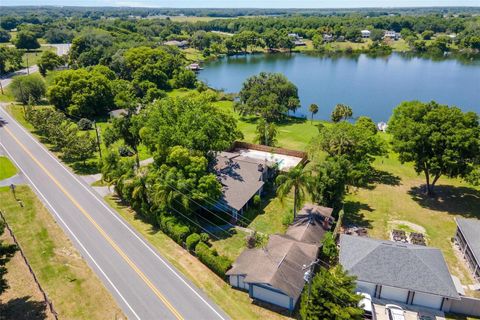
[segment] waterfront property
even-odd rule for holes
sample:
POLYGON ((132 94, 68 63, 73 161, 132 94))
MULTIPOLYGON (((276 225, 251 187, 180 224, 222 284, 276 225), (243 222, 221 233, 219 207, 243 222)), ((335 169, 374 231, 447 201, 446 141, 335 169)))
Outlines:
POLYGON ((284 308, 293 311, 299 299, 305 283, 303 265, 309 266, 317 259, 319 250, 324 234, 330 229, 332 220, 331 215, 332 209, 310 204, 303 207, 294 221, 287 230, 285 235, 274 234, 269 237, 268 244, 262 249, 247 249, 243 251, 234 263, 232 268, 227 273, 231 286, 248 291, 251 298, 284 308))
POLYGON ((361 30, 362 39, 363 38, 370 38, 371 32, 368 30, 361 30))
POLYGON ((400 244, 395 242, 348 235, 341 235, 339 244, 340 248, 340 263, 349 273, 357 277, 357 290, 369 294, 373 297, 380 299, 408 305, 412 305, 439 310, 448 311, 453 300, 460 300, 460 296, 440 250, 436 248, 407 244, 400 244))
POLYGON ((465 260, 473 273, 474 278, 478 281, 480 281, 480 221, 476 219, 455 218, 457 229, 455 237, 455 242, 459 247, 465 260))
POLYGON ((392 30, 388 30, 390 31, 385 31, 384 36, 384 38, 388 38, 390 39, 397 40, 401 38, 401 34, 392 30))

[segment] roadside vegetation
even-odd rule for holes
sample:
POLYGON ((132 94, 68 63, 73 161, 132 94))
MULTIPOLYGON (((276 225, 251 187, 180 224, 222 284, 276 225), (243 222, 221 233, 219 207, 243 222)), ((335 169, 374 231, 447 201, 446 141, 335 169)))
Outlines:
POLYGON ((3 156, 0 156, 0 181, 11 177, 13 176, 17 173, 17 169, 15 167, 9 160, 9 159, 3 156))
MULTIPOLYGON (((0 188, 0 196, 2 200, 0 207, 14 233, 39 281, 53 303, 58 313, 60 318, 73 319, 102 319, 125 318, 121 311, 100 280, 88 266, 52 216, 27 186, 16 186, 16 198, 24 204, 22 208, 7 187, 0 188)), ((1 300, 7 307, 15 304, 16 298, 21 305, 21 300, 26 298, 20 294, 27 291, 32 286, 31 279, 27 278, 25 283, 12 282, 15 293, 9 292, 10 301, 1 300)), ((35 312, 35 310, 29 310, 33 305, 26 300, 22 312, 35 312)), ((9 264, 7 268, 8 273, 15 264, 9 264)))

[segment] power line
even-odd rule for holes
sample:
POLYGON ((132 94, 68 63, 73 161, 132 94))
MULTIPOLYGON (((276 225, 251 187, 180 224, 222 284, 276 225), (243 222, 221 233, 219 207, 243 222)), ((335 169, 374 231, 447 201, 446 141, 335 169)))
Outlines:
POLYGON ((196 225, 207 233, 211 235, 218 240, 220 240, 221 239, 214 234, 210 232, 206 229, 201 226, 197 223, 189 218, 173 207, 169 208, 173 210, 175 210, 174 211, 183 216, 183 217, 191 222, 196 225))

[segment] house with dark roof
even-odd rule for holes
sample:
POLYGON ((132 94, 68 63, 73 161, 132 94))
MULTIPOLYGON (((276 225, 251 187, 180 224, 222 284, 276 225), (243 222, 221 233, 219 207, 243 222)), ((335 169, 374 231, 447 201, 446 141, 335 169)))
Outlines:
POLYGON ((357 277, 357 290, 369 294, 373 297, 408 305, 415 305, 438 310, 449 311, 451 300, 461 300, 441 252, 438 248, 421 246, 347 235, 341 235, 339 244, 340 248, 339 262, 351 274, 357 277))
POLYGON ((455 238, 455 242, 459 247, 466 261, 473 273, 474 277, 477 281, 480 281, 480 220, 475 219, 455 218, 456 223, 457 227, 455 238))
POLYGON ((222 152, 217 155, 214 169, 218 180, 222 186, 222 195, 215 207, 221 210, 230 212, 235 220, 237 219, 249 205, 255 195, 261 195, 267 176, 268 167, 269 163, 263 160, 246 157, 236 153, 222 152))
POLYGON ((270 236, 268 243, 263 249, 245 249, 236 260, 231 268, 227 273, 231 286, 248 291, 251 298, 269 303, 292 311, 298 301, 303 289, 305 282, 304 278, 305 274, 304 266, 308 266, 317 259, 320 246, 324 235, 331 225, 331 215, 332 209, 313 205, 306 205, 300 212, 294 222, 289 227, 284 235, 275 234, 270 236))

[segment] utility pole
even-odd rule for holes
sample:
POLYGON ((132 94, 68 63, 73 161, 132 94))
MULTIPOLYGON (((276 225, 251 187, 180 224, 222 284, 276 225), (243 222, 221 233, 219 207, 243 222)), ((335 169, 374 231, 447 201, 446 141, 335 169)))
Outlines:
POLYGON ((311 287, 311 283, 313 278, 313 269, 314 265, 318 264, 319 260, 320 259, 315 259, 317 260, 313 261, 308 265, 303 265, 302 270, 306 270, 304 274, 304 279, 308 284, 308 290, 307 303, 310 304, 311 287))
POLYGON ((93 123, 96 135, 97 146, 98 148, 100 159, 101 161, 102 159, 102 153, 101 148, 100 139, 96 123, 95 119, 93 122, 93 123))
POLYGON ((28 55, 28 51, 27 49, 27 53, 25 57, 26 57, 27 71, 27 75, 29 75, 29 68, 28 55))

